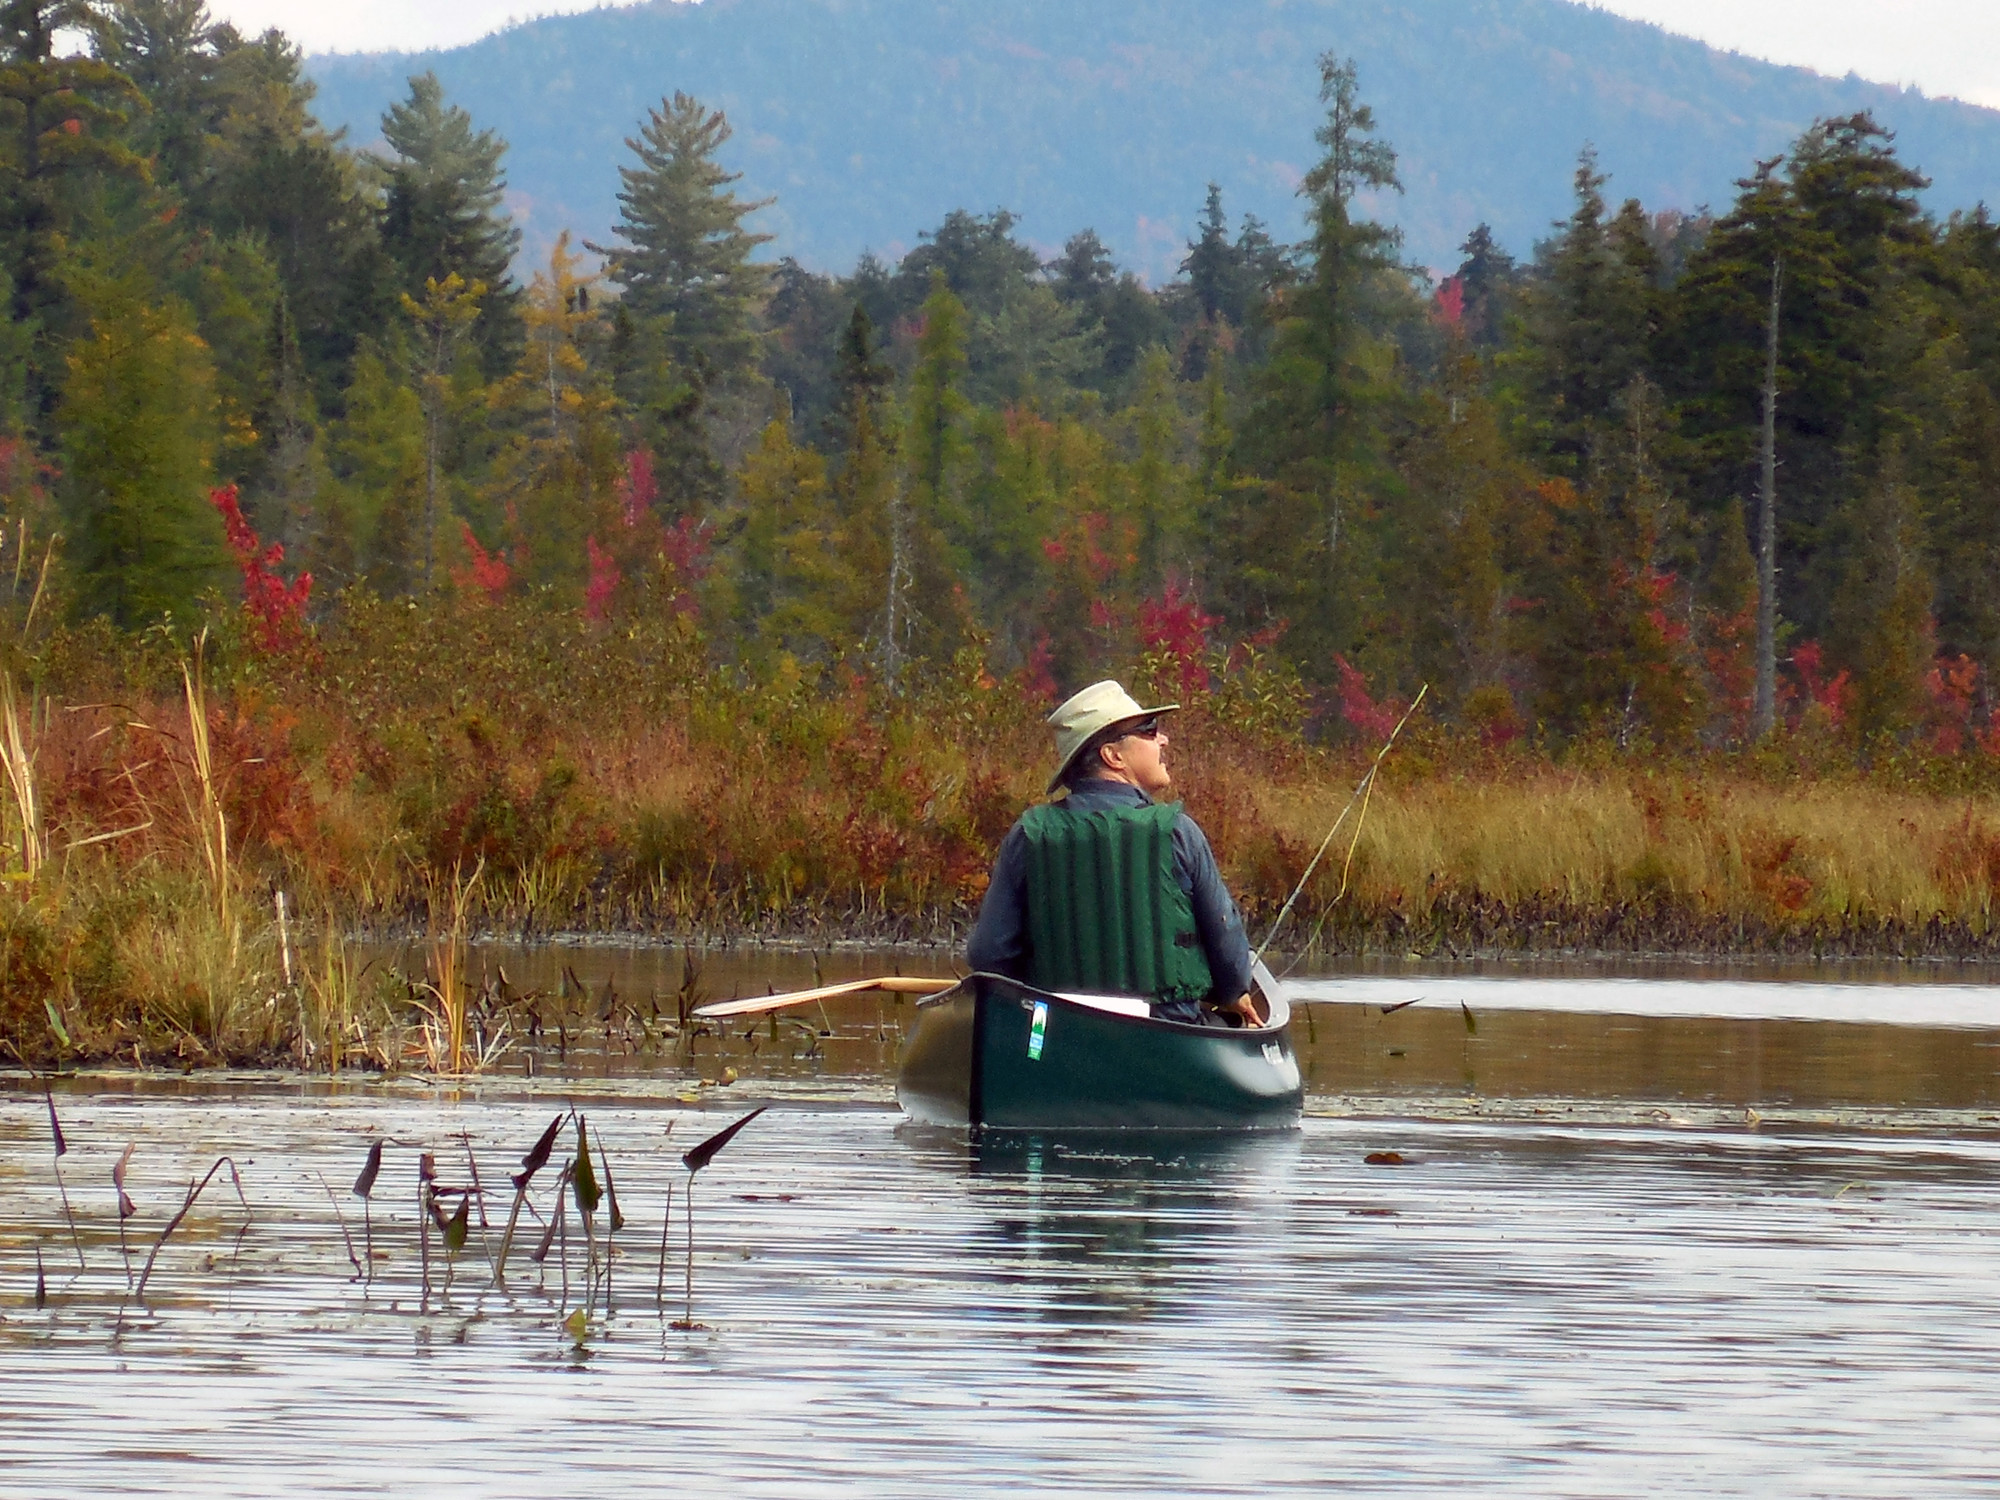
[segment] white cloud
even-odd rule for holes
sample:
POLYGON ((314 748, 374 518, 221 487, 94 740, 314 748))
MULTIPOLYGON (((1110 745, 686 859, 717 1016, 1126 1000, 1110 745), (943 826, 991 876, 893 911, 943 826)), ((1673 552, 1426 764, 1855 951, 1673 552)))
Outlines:
POLYGON ((210 0, 211 13, 249 35, 276 26, 310 52, 410 51, 461 45, 514 23, 541 15, 598 9, 604 0, 253 0, 210 0))
POLYGON ((1837 77, 1851 72, 1878 82, 1916 85, 1925 91, 2000 108, 2000 7, 1991 0, 1595 0, 1601 8, 1623 16, 1650 21, 1714 45, 1775 62, 1804 66, 1837 77))

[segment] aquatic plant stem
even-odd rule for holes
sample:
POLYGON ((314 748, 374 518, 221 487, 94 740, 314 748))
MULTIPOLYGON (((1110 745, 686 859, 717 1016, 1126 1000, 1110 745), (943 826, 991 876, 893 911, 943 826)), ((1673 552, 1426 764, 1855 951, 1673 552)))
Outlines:
POLYGON ((664 1275, 669 1246, 673 1185, 670 1181, 667 1190, 667 1197, 663 1219, 656 1285, 656 1307, 663 1315, 664 1307, 664 1275))
POLYGON ((520 1214, 528 1192, 528 1185, 517 1187, 498 1254, 494 1261, 494 1283, 504 1287, 507 1261, 520 1214))
POLYGON ((483 1188, 468 1132, 460 1131, 460 1138, 466 1152, 471 1180, 471 1190, 478 1207, 482 1249, 497 1280, 497 1274, 488 1233, 490 1227, 485 1208, 483 1188))
POLYGON ((221 1168, 227 1165, 247 1221, 251 1212, 238 1170, 231 1156, 218 1157, 198 1182, 191 1180, 184 1202, 165 1227, 148 1256, 133 1295, 142 1298, 160 1251, 191 1210, 201 1193, 221 1168))
POLYGON ((427 1311, 430 1292, 429 1272, 428 1237, 431 1216, 430 1207, 430 1183, 420 1170, 418 1209, 420 1252, 420 1310, 427 1311))
POLYGON ((54 1145, 54 1155, 49 1161, 56 1170, 56 1196, 62 1197, 62 1221, 70 1227, 70 1244, 76 1248, 76 1269, 84 1269, 84 1241, 76 1230, 76 1210, 70 1209, 70 1189, 62 1177, 62 1159, 71 1146, 62 1133, 62 1122, 56 1118, 56 1094, 48 1082, 48 1075, 42 1077, 42 1098, 48 1101, 48 1133, 54 1145))
POLYGON ((365 1271, 361 1261, 357 1255, 338 1200, 322 1172, 314 1173, 321 1182, 336 1213, 337 1222, 343 1236, 348 1256, 356 1271, 358 1280, 365 1278, 365 1271))

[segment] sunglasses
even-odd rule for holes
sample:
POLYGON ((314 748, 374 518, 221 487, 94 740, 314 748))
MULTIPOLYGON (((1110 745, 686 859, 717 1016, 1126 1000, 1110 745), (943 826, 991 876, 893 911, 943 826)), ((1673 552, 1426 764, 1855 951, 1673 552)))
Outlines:
POLYGON ((1160 718, 1154 717, 1146 720, 1127 731, 1124 737, 1133 737, 1154 740, 1160 736, 1162 729, 1160 718))

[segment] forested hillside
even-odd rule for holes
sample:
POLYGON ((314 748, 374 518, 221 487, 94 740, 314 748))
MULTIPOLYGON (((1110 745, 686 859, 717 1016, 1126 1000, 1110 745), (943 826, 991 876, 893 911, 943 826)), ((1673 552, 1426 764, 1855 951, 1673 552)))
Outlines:
POLYGON ((636 111, 618 156, 619 216, 525 258, 506 200, 509 143, 429 73, 408 80, 364 152, 324 126, 295 47, 212 25, 198 0, 14 0, 0 7, 0 772, 9 900, 0 903, 0 1037, 69 1036, 94 1015, 101 1048, 139 1047, 157 1013, 216 1056, 272 1034, 273 935, 242 904, 260 878, 317 905, 336 977, 341 918, 697 926, 849 923, 944 932, 981 888, 994 843, 1046 773, 1040 715, 1062 694, 1107 672, 1187 702, 1195 803, 1252 910, 1272 911, 1301 869, 1329 794, 1428 685, 1410 773, 1433 778, 1397 839, 1316 895, 1318 928, 1394 944, 1520 941, 1831 944, 1987 952, 2000 940, 2000 837, 1980 805, 1914 802, 1910 788, 1990 788, 2000 776, 2000 224, 1976 204, 1923 198, 1926 163, 1866 112, 1813 120, 1699 217, 1629 198, 1590 152, 1567 166, 1568 212, 1530 259, 1475 224, 1435 280, 1380 215, 1407 170, 1351 59, 1299 58, 1301 238, 1209 191, 1168 279, 1148 285, 1086 228, 1043 256, 1005 209, 951 208, 904 254, 819 272, 772 253, 771 214, 728 167, 737 124, 708 100, 671 92, 636 111))
POLYGON ((1025 0, 994 6, 959 0, 663 0, 647 5, 535 20, 463 48, 429 55, 312 58, 323 120, 365 144, 411 74, 434 70, 456 100, 512 142, 509 177, 530 243, 542 255, 562 227, 595 237, 616 217, 614 165, 644 108, 679 89, 726 111, 739 132, 724 154, 751 198, 778 197, 761 221, 776 249, 818 270, 843 270, 865 249, 898 254, 952 207, 1012 210, 1028 240, 1048 251, 1082 228, 1094 228, 1124 264, 1161 283, 1172 277, 1210 181, 1221 183, 1232 212, 1254 212, 1287 240, 1304 232, 1294 188, 1312 159, 1311 59, 1327 49, 1354 58, 1387 137, 1397 144, 1406 192, 1370 207, 1405 228, 1407 250, 1419 263, 1448 269, 1466 232, 1485 221, 1508 250, 1524 256, 1564 212, 1566 167, 1588 141, 1621 189, 1660 209, 1723 205, 1747 162, 1780 152, 1816 119, 1870 111, 1936 181, 1939 211, 1992 194, 2000 155, 2000 112, 1755 62, 1564 0, 1156 0, 1084 6, 1025 0))
POLYGON ((1482 224, 1435 287, 1376 213, 1406 171, 1352 61, 1299 62, 1289 90, 1320 113, 1294 147, 1308 237, 1289 244, 1215 188, 1168 284, 1145 286, 1087 229, 1044 261, 1007 211, 950 211, 898 262, 867 257, 839 276, 763 261, 772 211, 726 169, 735 123, 708 102, 675 92, 630 121, 618 223, 558 244, 523 276, 503 189, 511 148, 425 73, 376 122, 381 149, 358 152, 321 124, 295 48, 210 26, 197 0, 15 0, 7 68, 10 503, 64 537, 58 581, 69 609, 133 630, 191 614, 237 550, 255 609, 301 611, 255 549, 274 542, 313 576, 312 618, 349 596, 554 594, 597 618, 684 616, 719 661, 806 675, 867 668, 896 683, 964 658, 1060 686, 1168 644, 1195 664, 1209 639, 1284 665, 1309 689, 1436 687, 1443 712, 1559 740, 1606 726, 1666 742, 1730 742, 1748 732, 1756 586, 1749 508, 1775 475, 1775 613, 1765 659, 1792 663, 1787 690, 1869 735, 1906 733, 1936 708, 1935 662, 1953 662, 1947 695, 1986 712, 1983 674, 2000 654, 2000 232, 1975 204, 1923 208, 1924 166, 1867 113, 1818 120, 1745 176, 1711 221, 1628 199, 1589 152, 1571 168, 1571 210, 1531 262, 1516 263, 1482 224), (62 56, 56 22, 89 27, 90 55, 62 56))

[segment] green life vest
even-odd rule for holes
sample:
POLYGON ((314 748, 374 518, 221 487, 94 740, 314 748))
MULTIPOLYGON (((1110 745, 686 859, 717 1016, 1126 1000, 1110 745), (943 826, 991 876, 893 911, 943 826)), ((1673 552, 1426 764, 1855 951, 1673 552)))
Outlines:
POLYGON ((1188 897, 1175 877, 1172 831, 1180 811, 1179 804, 1125 805, 1080 811, 1058 803, 1032 807, 1021 820, 1026 850, 1026 900, 1031 984, 1049 990, 1145 996, 1155 1000, 1201 1000, 1211 992, 1213 980, 1188 897))

